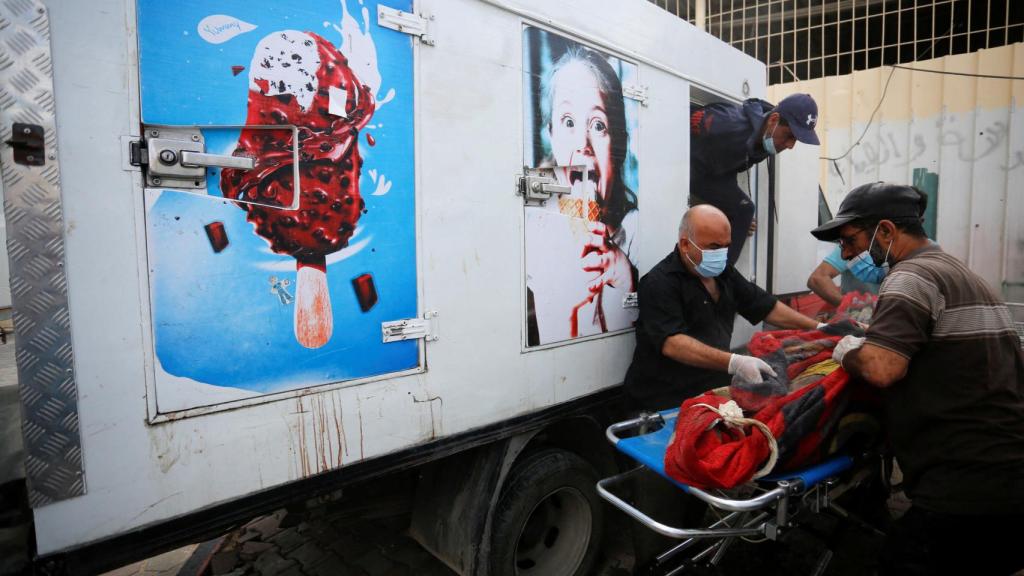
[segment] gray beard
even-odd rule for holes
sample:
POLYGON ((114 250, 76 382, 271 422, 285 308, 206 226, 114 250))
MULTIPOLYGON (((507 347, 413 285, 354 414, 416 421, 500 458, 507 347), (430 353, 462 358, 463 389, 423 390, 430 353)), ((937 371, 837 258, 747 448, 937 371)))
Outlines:
POLYGON ((886 250, 883 250, 878 242, 873 242, 869 250, 869 254, 874 264, 880 267, 886 263, 886 250))

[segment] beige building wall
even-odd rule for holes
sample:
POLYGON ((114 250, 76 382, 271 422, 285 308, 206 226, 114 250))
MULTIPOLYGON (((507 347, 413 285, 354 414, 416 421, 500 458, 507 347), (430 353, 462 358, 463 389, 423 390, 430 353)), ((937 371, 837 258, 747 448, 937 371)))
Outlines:
POLYGON ((1019 44, 914 63, 913 68, 946 72, 941 74, 884 67, 841 76, 770 86, 767 98, 774 103, 792 92, 810 92, 818 103, 820 147, 800 146, 779 156, 778 184, 780 209, 775 266, 778 292, 803 290, 807 276, 830 247, 813 241, 805 231, 817 224, 817 188, 819 184, 834 214, 848 191, 859 184, 882 180, 929 185, 936 194, 936 237, 944 249, 960 258, 1011 301, 1024 301, 1024 80, 984 78, 954 74, 1024 77, 1024 44, 1019 44))

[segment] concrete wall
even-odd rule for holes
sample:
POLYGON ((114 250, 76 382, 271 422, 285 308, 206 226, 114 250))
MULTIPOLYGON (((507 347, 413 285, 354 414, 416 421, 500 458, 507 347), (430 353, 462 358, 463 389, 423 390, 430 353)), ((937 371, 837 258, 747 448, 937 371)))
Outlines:
MULTIPOLYGON (((962 259, 1010 301, 1024 302, 1024 116, 1024 81, 940 74, 883 67, 842 76, 771 86, 768 100, 776 102, 792 92, 810 92, 819 104, 820 149, 801 145, 779 157, 779 233, 775 264, 777 293, 804 289, 807 276, 830 246, 815 242, 807 232, 817 222, 817 188, 820 184, 830 208, 835 213, 848 190, 863 183, 884 180, 918 184, 936 193, 936 238, 946 251, 962 259), (849 154, 834 162, 824 158, 841 156, 849 150, 849 154)), ((947 72, 1024 77, 1024 44, 1019 44, 914 63, 915 68, 947 72)))

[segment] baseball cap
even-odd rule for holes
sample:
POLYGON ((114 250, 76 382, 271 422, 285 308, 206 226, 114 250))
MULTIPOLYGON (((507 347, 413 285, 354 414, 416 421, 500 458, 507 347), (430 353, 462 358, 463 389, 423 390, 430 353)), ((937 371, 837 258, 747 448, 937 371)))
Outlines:
POLYGON ((788 125, 794 136, 798 141, 806 144, 819 145, 820 142, 815 132, 818 114, 818 108, 815 101, 809 94, 801 93, 796 93, 788 96, 778 103, 773 112, 778 112, 788 125))
POLYGON ((861 185, 849 192, 841 204, 838 212, 834 218, 811 231, 812 235, 823 241, 834 241, 838 239, 840 229, 843 225, 859 219, 874 219, 905 220, 919 218, 923 216, 927 203, 927 196, 912 186, 881 182, 861 185))

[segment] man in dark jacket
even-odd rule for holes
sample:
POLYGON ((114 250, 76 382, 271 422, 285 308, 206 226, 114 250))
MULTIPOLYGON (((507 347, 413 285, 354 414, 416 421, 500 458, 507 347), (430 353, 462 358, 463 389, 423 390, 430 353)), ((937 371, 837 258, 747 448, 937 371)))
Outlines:
POLYGON ((728 254, 728 264, 735 264, 750 231, 754 215, 754 206, 750 198, 737 183, 737 175, 772 155, 794 147, 797 141, 818 146, 819 140, 815 133, 818 113, 816 103, 810 95, 798 93, 785 98, 776 106, 756 98, 748 99, 741 104, 725 103, 714 103, 694 109, 691 113, 690 178, 690 206, 708 203, 718 208, 726 214, 731 224, 732 238, 728 254))

